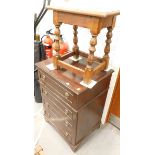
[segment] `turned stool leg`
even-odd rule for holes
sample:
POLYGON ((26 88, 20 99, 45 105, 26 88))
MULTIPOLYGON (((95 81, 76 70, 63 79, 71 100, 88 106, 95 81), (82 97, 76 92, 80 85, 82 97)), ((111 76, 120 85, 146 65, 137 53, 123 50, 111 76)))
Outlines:
POLYGON ((108 29, 107 27, 108 31, 106 35, 107 38, 105 42, 106 42, 106 47, 105 45, 104 52, 105 54, 103 58, 103 61, 106 61, 106 68, 104 69, 107 69, 109 64, 109 58, 110 46, 112 35, 112 27, 108 27, 108 29))
POLYGON ((74 34, 73 41, 74 44, 72 49, 74 53, 74 56, 77 60, 79 57, 79 48, 77 44, 78 42, 78 36, 77 38, 78 31, 77 30, 78 26, 77 25, 73 25, 74 32, 72 33, 74 34))
POLYGON ((92 67, 94 58, 94 53, 96 50, 95 46, 97 43, 97 35, 93 35, 92 33, 92 37, 90 41, 90 45, 89 52, 90 52, 88 56, 86 70, 85 68, 84 80, 83 78, 84 82, 84 83, 89 84, 91 82, 93 74, 93 65, 92 67))
POLYGON ((55 25, 55 33, 54 31, 55 35, 55 42, 53 48, 54 48, 53 53, 53 63, 55 68, 58 69, 58 60, 60 56, 59 54, 60 48, 60 42, 59 44, 60 36, 60 31, 59 26, 60 28, 61 23, 59 23, 55 25))

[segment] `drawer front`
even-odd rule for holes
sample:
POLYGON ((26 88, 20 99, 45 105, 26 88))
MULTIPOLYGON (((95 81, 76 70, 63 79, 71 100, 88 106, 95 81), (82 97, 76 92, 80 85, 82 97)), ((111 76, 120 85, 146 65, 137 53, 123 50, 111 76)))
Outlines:
POLYGON ((60 121, 57 120, 61 119, 54 113, 50 111, 49 122, 53 124, 57 129, 61 131, 61 132, 67 140, 71 143, 72 142, 72 138, 71 133, 68 133, 70 132, 65 129, 67 128, 64 128, 64 127, 60 121))
POLYGON ((54 92, 60 95, 58 96, 60 97, 64 100, 70 104, 74 103, 75 105, 76 101, 77 95, 69 90, 69 88, 68 90, 66 86, 65 88, 62 84, 55 80, 51 77, 47 76, 45 73, 41 72, 39 72, 39 76, 40 82, 42 85, 47 85, 45 86, 50 88, 48 89, 50 89, 54 92))
POLYGON ((43 97, 48 99, 48 101, 51 101, 49 103, 56 106, 60 111, 63 115, 69 117, 71 121, 73 118, 73 111, 70 109, 69 108, 67 105, 67 103, 66 103, 60 98, 55 94, 48 89, 43 87, 41 89, 42 95, 43 97))
POLYGON ((45 106, 44 114, 47 119, 48 117, 48 121, 54 125, 57 129, 61 131, 62 134, 63 132, 64 137, 70 142, 72 142, 72 127, 71 125, 63 115, 60 114, 62 113, 60 113, 52 106, 51 105, 47 100, 47 99, 44 98, 44 108, 45 106))
POLYGON ((73 121, 68 115, 64 114, 64 113, 63 109, 60 108, 57 103, 55 103, 48 99, 44 97, 45 104, 44 102, 44 104, 46 108, 47 109, 53 112, 59 116, 62 120, 61 120, 65 126, 71 129, 72 129, 73 123, 73 121))
POLYGON ((51 118, 51 114, 53 114, 57 117, 55 117, 55 120, 52 120, 60 123, 60 128, 64 131, 66 132, 64 133, 68 132, 71 137, 72 135, 72 125, 68 122, 67 118, 63 118, 65 117, 63 116, 59 113, 52 107, 49 108, 49 114, 51 118))

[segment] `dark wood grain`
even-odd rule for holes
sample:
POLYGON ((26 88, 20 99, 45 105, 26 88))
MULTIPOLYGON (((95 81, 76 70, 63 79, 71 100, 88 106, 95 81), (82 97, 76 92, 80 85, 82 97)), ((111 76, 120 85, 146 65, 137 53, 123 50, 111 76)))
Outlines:
POLYGON ((72 49, 74 53, 74 56, 76 59, 79 58, 79 48, 77 42, 78 44, 78 36, 77 38, 78 30, 77 32, 78 26, 77 25, 73 25, 74 32, 72 33, 74 34, 73 41, 74 44, 72 49))

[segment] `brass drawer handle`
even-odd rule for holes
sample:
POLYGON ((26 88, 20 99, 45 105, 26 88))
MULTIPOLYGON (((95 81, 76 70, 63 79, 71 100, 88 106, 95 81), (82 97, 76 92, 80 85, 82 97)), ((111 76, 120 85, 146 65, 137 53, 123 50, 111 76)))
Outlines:
POLYGON ((41 85, 43 85, 45 84, 41 81, 39 81, 41 85))
POLYGON ((67 115, 69 113, 68 109, 65 109, 65 114, 67 115))
POLYGON ((47 95, 49 93, 46 91, 44 91, 44 94, 47 95))
POLYGON ((65 132, 65 135, 68 136, 70 134, 67 132, 65 132))
POLYGON ((44 80, 45 80, 45 75, 42 75, 41 79, 44 80))
POLYGON ((69 93, 67 92, 65 92, 65 96, 66 98, 69 97, 69 93))
POLYGON ((69 126, 69 122, 67 121, 65 121, 65 126, 68 127, 69 126))

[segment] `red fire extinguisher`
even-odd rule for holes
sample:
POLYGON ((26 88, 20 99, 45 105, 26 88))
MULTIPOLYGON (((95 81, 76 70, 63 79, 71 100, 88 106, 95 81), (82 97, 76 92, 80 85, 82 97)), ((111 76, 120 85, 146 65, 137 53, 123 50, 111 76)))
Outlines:
POLYGON ((50 31, 46 31, 46 35, 44 35, 41 39, 42 42, 44 46, 44 50, 46 55, 46 58, 51 58, 52 56, 52 47, 53 41, 50 36, 51 35, 53 35, 53 33, 51 33, 51 30, 53 29, 48 30, 50 31), (45 38, 43 41, 44 36, 45 38))
MULTIPOLYGON (((54 38, 55 34, 54 34, 50 31, 53 29, 51 29, 45 33, 47 34, 45 35, 41 38, 42 43, 43 41, 44 49, 46 54, 46 58, 50 58, 54 55, 52 53, 53 51, 53 47, 52 47, 55 41, 54 38), (46 37, 42 42, 42 40, 46 35, 46 37)), ((66 54, 67 53, 69 48, 68 43, 64 41, 62 35, 60 35, 60 42, 59 40, 60 47, 59 54, 62 55, 66 54)))
POLYGON ((68 43, 64 41, 62 35, 60 35, 60 42, 59 40, 60 45, 60 49, 59 54, 62 55, 66 54, 68 51, 68 47, 69 49, 68 43))

